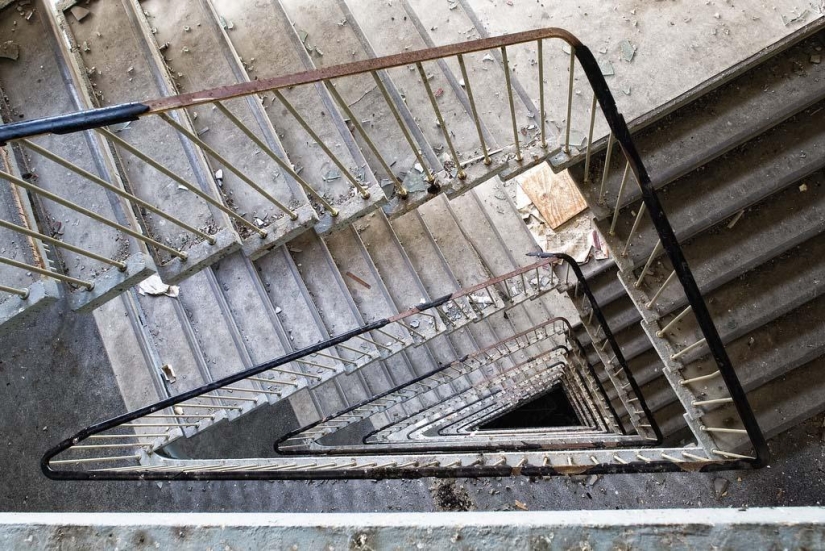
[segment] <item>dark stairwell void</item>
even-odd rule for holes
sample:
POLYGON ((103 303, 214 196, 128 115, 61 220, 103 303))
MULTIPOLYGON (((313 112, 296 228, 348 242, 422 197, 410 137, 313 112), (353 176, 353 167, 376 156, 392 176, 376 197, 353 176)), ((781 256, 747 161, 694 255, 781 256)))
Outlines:
POLYGON ((555 385, 551 390, 505 414, 479 426, 479 430, 524 429, 533 428, 579 426, 581 423, 561 385, 555 385))

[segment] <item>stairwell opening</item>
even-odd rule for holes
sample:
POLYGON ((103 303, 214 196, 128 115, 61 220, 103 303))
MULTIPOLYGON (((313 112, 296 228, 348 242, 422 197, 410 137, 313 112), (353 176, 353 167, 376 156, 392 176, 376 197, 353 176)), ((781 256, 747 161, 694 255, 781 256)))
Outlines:
POLYGON ((532 428, 578 426, 582 425, 576 414, 574 409, 561 385, 556 385, 549 391, 505 414, 479 426, 479 430, 525 429, 532 428))

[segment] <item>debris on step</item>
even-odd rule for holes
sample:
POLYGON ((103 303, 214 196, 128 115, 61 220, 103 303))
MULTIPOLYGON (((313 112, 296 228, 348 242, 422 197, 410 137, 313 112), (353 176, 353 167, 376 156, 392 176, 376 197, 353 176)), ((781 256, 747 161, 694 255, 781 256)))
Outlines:
POLYGON ((114 124, 109 127, 114 133, 119 133, 123 131, 128 129, 130 126, 132 121, 126 121, 128 122, 114 124))
POLYGON ((148 278, 138 284, 138 291, 141 295, 158 296, 167 296, 173 298, 177 298, 179 295, 179 287, 177 286, 165 284, 157 274, 153 274, 148 278))
POLYGON ((787 16, 783 14, 781 16, 783 23, 786 27, 791 25, 795 23, 800 23, 805 21, 810 13, 810 10, 806 9, 799 14, 791 15, 787 16))
POLYGON ((813 64, 820 64, 821 62, 821 55, 819 54, 812 54, 810 57, 810 62, 813 64))
POLYGON ((176 375, 171 365, 172 364, 165 364, 161 367, 161 371, 166 382, 172 384, 176 382, 176 375))
POLYGON ((606 244, 597 229, 593 229, 590 236, 590 242, 593 258, 597 260, 607 260, 610 256, 609 250, 606 245, 606 244))
POLYGON ((494 62, 495 60, 493 56, 490 54, 488 53, 484 55, 482 59, 483 62, 494 62))
POLYGON ((799 191, 802 192, 806 192, 808 191, 808 187, 807 184, 804 183, 799 186, 799 191))
POLYGON ((587 208, 586 202, 567 171, 555 174, 547 163, 543 163, 538 166, 525 172, 519 179, 519 186, 538 210, 545 222, 554 230, 587 208))
POLYGON ((727 492, 730 482, 724 478, 719 477, 714 479, 713 483, 714 489, 715 494, 717 499, 727 496, 727 492))
POLYGON ((19 45, 10 39, 9 41, 4 42, 0 43, 0 58, 4 58, 14 60, 12 61, 17 61, 19 57, 19 45))
POLYGON ((529 510, 526 504, 518 500, 514 500, 514 504, 518 509, 526 511, 529 510))
POLYGON ((744 214, 744 209, 742 209, 735 215, 727 225, 727 229, 732 229, 735 225, 741 218, 744 214))
POLYGON ((223 171, 222 169, 218 169, 215 173, 214 175, 215 179, 218 184, 219 187, 222 187, 223 183, 223 171))
POLYGON ((632 62, 636 52, 636 47, 632 45, 629 41, 625 39, 620 42, 620 48, 623 60, 627 62, 632 62))
POLYGON ((80 6, 73 6, 70 10, 70 12, 78 22, 81 22, 92 13, 90 10, 80 6))
POLYGON ((346 274, 345 275, 357 283, 361 285, 367 289, 371 289, 371 285, 370 285, 365 281, 352 273, 352 272, 348 271, 344 273, 346 274))
POLYGON ((598 63, 603 76, 613 76, 615 73, 612 63, 609 60, 605 60, 598 63))

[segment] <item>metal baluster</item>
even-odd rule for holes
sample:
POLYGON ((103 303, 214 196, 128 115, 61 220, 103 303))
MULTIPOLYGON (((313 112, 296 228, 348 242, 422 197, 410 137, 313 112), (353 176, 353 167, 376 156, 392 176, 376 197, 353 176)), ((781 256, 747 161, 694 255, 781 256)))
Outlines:
POLYGON ((407 191, 392 171, 387 162, 381 154, 378 149, 361 124, 352 112, 331 81, 325 79, 324 84, 355 128, 360 134, 374 155, 392 183, 396 191, 401 198, 405 198, 409 195, 407 191))
POLYGON ((22 300, 26 300, 29 295, 29 289, 19 289, 2 285, 0 285, 0 291, 19 296, 22 300))
POLYGON ((696 407, 703 406, 730 403, 734 402, 732 398, 721 398, 717 399, 712 399, 706 400, 692 401, 692 406, 696 407))
POLYGON ((444 122, 443 117, 439 108, 425 71, 421 62, 416 62, 416 66, 425 89, 435 113, 439 124, 446 142, 451 153, 456 170, 458 179, 462 180, 466 178, 466 174, 461 167, 460 161, 450 137, 449 131, 444 122))
POLYGON ((466 69, 463 56, 459 53, 457 57, 469 102, 471 109, 471 111, 481 146, 485 165, 489 165, 492 163, 486 143, 484 139, 483 132, 479 116, 477 110, 472 91, 469 78, 466 69))
POLYGON ((282 203, 257 184, 242 171, 236 167, 224 157, 197 136, 188 130, 172 118, 169 114, 164 112, 158 114, 159 117, 213 158, 279 209, 288 215, 292 220, 296 220, 298 217, 297 213, 282 203))
POLYGON ((114 260, 108 258, 72 245, 59 240, 24 227, 0 220, 0 226, 11 230, 40 240, 53 245, 99 261, 117 267, 121 272, 127 268, 126 263, 114 260))
POLYGON ((303 189, 317 200, 329 211, 331 216, 338 216, 339 211, 334 207, 315 190, 293 169, 289 163, 285 161, 272 150, 225 106, 222 102, 218 101, 214 105, 237 127, 278 165, 283 170, 300 185, 303 189))
POLYGON ((590 119, 588 137, 585 159, 585 166, 584 170, 585 178, 585 183, 590 183, 590 167, 592 148, 593 135, 594 129, 597 100, 595 93, 594 92, 590 112, 590 119))
POLYGON ((715 372, 707 375, 694 377, 692 378, 679 380, 679 385, 684 386, 695 383, 709 380, 721 375, 721 371, 715 371, 715 372))
POLYGON ((609 231, 609 235, 614 236, 615 234, 615 226, 616 226, 620 211, 620 204, 623 193, 628 176, 631 163, 627 162, 620 185, 619 190, 609 231))
POLYGON ((703 425, 699 427, 701 431, 711 433, 722 433, 743 434, 747 434, 747 430, 743 429, 721 428, 707 427, 703 425))
POLYGON ((4 264, 29 271, 79 286, 83 287, 90 291, 94 288, 94 283, 85 281, 65 275, 35 266, 4 257, 0 257, 0 264, 4 264))
POLYGON ((509 65, 507 56, 506 47, 502 46, 501 48, 502 60, 506 83, 513 132, 516 155, 515 159, 518 162, 523 162, 523 157, 520 148, 517 123, 511 81, 509 65))
MULTIPOLYGON (((290 381, 286 381, 254 377, 247 377, 247 380, 256 381, 268 384, 275 384, 284 385, 297 386, 297 383, 290 381)), ((299 372, 288 372, 302 377, 315 377, 322 378, 312 374, 307 374, 299 372)), ((276 368, 272 368, 269 370, 276 370, 276 368)), ((282 372, 285 370, 278 370, 282 372)))
POLYGON ((329 148, 315 131, 309 125, 305 120, 279 90, 272 90, 275 96, 324 152, 342 173, 359 192, 363 199, 367 199, 371 196, 369 192, 358 180, 343 164, 340 160, 329 148))
POLYGON ((114 228, 135 238, 160 249, 164 250, 177 257, 182 261, 186 260, 188 256, 185 252, 179 251, 144 235, 130 228, 111 221, 100 215, 77 204, 62 198, 33 184, 25 181, 10 174, 0 171, 0 178, 8 181, 31 192, 42 196, 66 207, 76 211, 90 218, 110 227, 114 228))
POLYGON ((755 457, 724 451, 716 449, 712 449, 711 452, 714 454, 724 457, 732 459, 753 460, 755 459, 755 457))
POLYGON ((538 39, 537 43, 538 57, 539 84, 540 108, 541 145, 541 147, 546 149, 548 147, 546 137, 545 105, 544 84, 544 78, 543 43, 542 39, 538 39))
POLYGON ((165 219, 206 240, 212 245, 216 244, 216 239, 202 231, 180 220, 132 194, 112 184, 42 147, 26 139, 23 139, 18 141, 40 155, 71 171, 115 194, 126 199, 155 214, 165 219))
POLYGON ((575 47, 571 46, 569 69, 568 103, 567 104, 567 123, 565 131, 565 141, 564 152, 569 155, 570 153, 570 136, 571 128, 572 106, 574 81, 575 61, 575 47))
POLYGON ((665 281, 650 300, 650 301, 645 304, 646 309, 651 309, 653 305, 667 286, 671 283, 676 274, 674 269, 665 281))
POLYGON ((412 150, 424 172, 427 182, 432 184, 435 180, 435 178, 425 161, 410 132, 403 120, 398 110, 388 92, 383 82, 375 71, 371 72, 377 86, 403 134, 408 144, 412 150))
POLYGON ((608 139, 605 156, 602 179, 599 192, 598 201, 600 203, 605 203, 605 188, 609 173, 613 147, 615 140, 612 130, 611 129, 608 139))
POLYGON ((97 132, 140 159, 216 208, 222 211, 234 220, 259 234, 261 238, 267 238, 268 232, 258 227, 252 222, 247 220, 225 205, 161 164, 111 132, 103 128, 95 128, 97 132))
POLYGON ((648 273, 651 267, 654 260, 661 250, 662 246, 661 240, 658 240, 656 245, 653 250, 638 279, 634 285, 636 288, 640 288, 642 284, 644 279, 648 273))
POLYGON ((676 360, 688 353, 700 347, 706 343, 706 339, 704 338, 698 341, 675 353, 670 356, 670 360, 676 360))
POLYGON ((676 316, 664 327, 660 330, 656 332, 656 337, 662 338, 666 333, 669 330, 679 322, 687 313, 691 311, 692 306, 688 306, 680 313, 676 316))
POLYGON ((631 244, 632 239, 634 235, 637 230, 646 209, 646 204, 642 202, 635 219, 632 227, 628 235, 623 249, 621 255, 623 257, 627 257, 629 247, 631 244))

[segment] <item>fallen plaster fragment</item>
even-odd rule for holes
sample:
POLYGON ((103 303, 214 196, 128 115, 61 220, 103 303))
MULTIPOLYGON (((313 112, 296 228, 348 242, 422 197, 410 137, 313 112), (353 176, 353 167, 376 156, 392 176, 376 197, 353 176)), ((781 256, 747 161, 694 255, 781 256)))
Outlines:
POLYGON ((19 57, 19 45, 12 40, 0 43, 0 58, 5 58, 17 61, 19 57))
POLYGON ((620 43, 620 47, 623 59, 628 62, 632 61, 635 55, 636 51, 636 47, 631 44, 628 40, 622 40, 620 43))
POLYGON ((172 384, 176 382, 176 375, 171 365, 169 364, 164 364, 161 368, 162 373, 166 382, 172 384))
POLYGON ((172 298, 177 298, 179 295, 179 287, 165 284, 157 274, 154 274, 138 284, 138 291, 141 295, 158 296, 168 296, 172 298))
POLYGON ((71 13, 75 18, 79 23, 84 19, 91 14, 90 10, 80 6, 73 6, 70 10, 71 13))
POLYGON ((615 74, 615 72, 612 63, 606 60, 599 62, 599 66, 603 76, 611 76, 615 74))
POLYGON ((788 16, 782 15, 782 20, 785 26, 789 26, 794 23, 799 23, 803 22, 808 16, 810 12, 807 8, 799 14, 795 16, 788 16))

